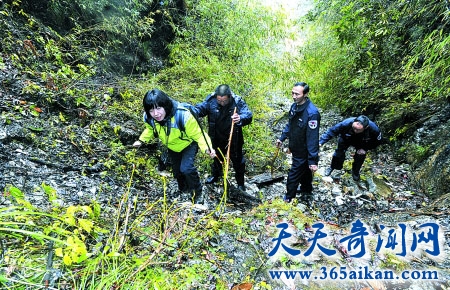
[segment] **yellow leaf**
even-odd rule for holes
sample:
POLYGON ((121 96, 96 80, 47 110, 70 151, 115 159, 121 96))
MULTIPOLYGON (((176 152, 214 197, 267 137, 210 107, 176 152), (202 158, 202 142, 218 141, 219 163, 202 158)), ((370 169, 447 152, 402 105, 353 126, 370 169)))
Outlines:
POLYGON ((66 211, 66 215, 71 216, 72 216, 76 213, 77 209, 77 207, 73 206, 69 206, 66 211))
POLYGON ((67 243, 68 247, 71 247, 76 246, 75 242, 72 236, 69 236, 67 239, 67 243))
POLYGON ((208 227, 213 227, 217 226, 218 222, 214 220, 211 219, 208 223, 208 227))
POLYGON ((73 264, 72 263, 72 262, 71 258, 67 255, 65 255, 63 259, 64 264, 69 265, 73 264))
POLYGON ((63 257, 63 249, 61 248, 56 248, 55 251, 56 256, 61 257, 63 257))
POLYGON ((87 206, 82 206, 82 209, 90 215, 92 214, 92 210, 91 207, 87 206))
POLYGON ((64 221, 69 225, 74 226, 76 222, 75 218, 72 216, 65 216, 64 221))
POLYGON ((82 226, 80 227, 86 231, 86 232, 90 233, 93 227, 93 222, 91 220, 85 219, 79 219, 78 221, 80 226, 82 226))

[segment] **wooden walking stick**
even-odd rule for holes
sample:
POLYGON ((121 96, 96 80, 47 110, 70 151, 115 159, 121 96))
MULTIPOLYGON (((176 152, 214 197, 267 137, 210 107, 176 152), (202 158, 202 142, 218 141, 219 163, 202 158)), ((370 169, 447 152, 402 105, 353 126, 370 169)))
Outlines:
MULTIPOLYGON (((232 138, 234 127, 234 121, 232 121, 230 133, 229 138, 227 151, 225 168, 224 170, 225 180, 227 180, 229 166, 230 156, 230 151, 232 138)), ((236 113, 237 107, 235 107, 234 110, 233 115, 236 113)), ((224 185, 226 186, 226 181, 224 185)))
MULTIPOLYGON (((232 138, 234 127, 234 122, 232 122, 229 138, 228 146, 227 151, 227 157, 226 155, 227 161, 227 166, 228 168, 228 164, 230 159, 230 150, 232 138)), ((236 112, 237 108, 235 107, 233 114, 233 116, 236 112)))
POLYGON ((279 153, 280 147, 282 146, 277 146, 275 154, 271 161, 270 168, 271 166, 271 176, 273 179, 274 175, 274 163, 279 153))

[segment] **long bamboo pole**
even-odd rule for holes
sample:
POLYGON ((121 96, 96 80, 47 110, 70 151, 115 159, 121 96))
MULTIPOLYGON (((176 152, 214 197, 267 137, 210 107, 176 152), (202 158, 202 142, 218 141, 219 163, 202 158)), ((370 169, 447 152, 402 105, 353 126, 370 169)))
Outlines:
MULTIPOLYGON (((227 157, 226 155, 227 161, 227 165, 226 163, 227 171, 228 172, 229 163, 230 157, 230 151, 232 138, 234 127, 234 122, 232 122, 231 127, 229 138, 227 152, 227 157)), ((236 113, 237 107, 235 107, 234 109, 233 116, 236 113)))
MULTIPOLYGON (((234 129, 234 121, 232 121, 231 128, 229 136, 227 152, 226 157, 226 162, 224 171, 225 177, 225 182, 227 180, 228 174, 229 165, 230 159, 230 152, 232 137, 234 129)), ((236 113, 237 107, 235 107, 234 110, 233 115, 236 113)), ((226 182, 225 183, 225 187, 226 186, 226 182)))

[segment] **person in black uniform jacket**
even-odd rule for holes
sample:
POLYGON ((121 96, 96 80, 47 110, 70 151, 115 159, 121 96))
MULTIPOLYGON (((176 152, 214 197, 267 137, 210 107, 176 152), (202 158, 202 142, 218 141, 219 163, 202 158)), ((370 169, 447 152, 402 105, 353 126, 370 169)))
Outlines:
POLYGON ((299 82, 294 84, 292 91, 292 95, 294 102, 290 108, 289 115, 289 120, 284 129, 280 137, 276 141, 276 146, 280 147, 285 139, 289 138, 289 149, 292 154, 292 164, 288 174, 287 185, 286 183, 287 192, 284 198, 285 202, 291 202, 292 199, 296 197, 298 187, 300 183, 301 200, 309 205, 312 200, 312 185, 313 173, 318 169, 319 153, 319 130, 321 117, 318 110, 308 97, 309 87, 305 82, 299 82))
POLYGON ((338 145, 333 155, 330 167, 325 170, 325 175, 329 176, 335 168, 338 170, 342 169, 345 158, 345 154, 347 149, 352 145, 356 150, 352 167, 352 176, 355 181, 360 181, 360 170, 365 160, 367 151, 376 147, 383 143, 383 140, 381 132, 377 125, 364 115, 359 115, 361 116, 348 118, 328 129, 321 137, 319 143, 320 147, 334 137, 338 137, 338 145))
MULTIPOLYGON (((230 153, 230 159, 233 165, 235 172, 235 177, 239 190, 244 191, 246 190, 244 183, 245 163, 245 159, 243 153, 243 147, 244 141, 242 127, 252 123, 252 113, 249 109, 245 101, 239 96, 233 93, 228 85, 222 84, 217 87, 213 93, 209 94, 203 102, 196 105, 195 108, 196 112, 199 117, 207 116, 209 128, 208 133, 211 139, 212 144, 215 149, 219 148, 224 155, 226 155, 230 134, 232 121, 234 123, 230 153), (233 114, 235 108, 237 108, 236 113, 233 114)), ((212 167, 212 175, 208 177, 205 183, 210 184, 217 182, 223 173, 221 161, 223 161, 221 154, 216 155, 220 158, 215 158, 212 167)))

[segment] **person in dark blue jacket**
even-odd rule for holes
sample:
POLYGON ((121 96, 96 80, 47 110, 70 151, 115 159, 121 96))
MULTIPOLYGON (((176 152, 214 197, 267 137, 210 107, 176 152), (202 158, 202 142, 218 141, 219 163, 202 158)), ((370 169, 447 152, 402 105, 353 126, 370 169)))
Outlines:
POLYGON ((284 129, 280 137, 276 141, 277 147, 280 147, 285 139, 289 138, 289 149, 292 154, 292 164, 288 174, 287 185, 286 183, 287 192, 284 198, 285 202, 291 202, 292 199, 296 197, 297 189, 300 183, 300 188, 301 200, 309 205, 312 201, 312 185, 313 173, 318 169, 319 153, 319 130, 321 117, 318 110, 308 97, 309 87, 305 82, 299 82, 294 84, 291 92, 294 102, 291 107, 289 113, 289 120, 284 129))
MULTIPOLYGON (((245 159, 243 153, 243 148, 244 140, 242 127, 252 123, 252 113, 243 99, 239 96, 233 93, 228 85, 222 84, 217 87, 213 93, 209 94, 203 102, 196 105, 195 108, 196 112, 199 117, 207 116, 209 126, 208 133, 211 139, 213 148, 220 150, 225 157, 227 152, 232 122, 234 123, 230 150, 230 159, 233 165, 235 172, 235 178, 239 190, 244 191, 246 190, 244 183, 245 163, 245 159), (233 112, 236 107, 236 113, 233 112)), ((217 182, 223 174, 222 167, 223 156, 218 153, 212 165, 212 175, 208 177, 205 183, 210 184, 217 182)))
POLYGON ((360 170, 364 162, 368 150, 373 149, 383 143, 382 133, 376 124, 370 120, 367 116, 361 115, 360 116, 348 118, 328 129, 320 138, 319 145, 321 146, 333 138, 338 136, 338 145, 333 155, 330 167, 325 170, 325 175, 329 176, 332 172, 335 169, 339 170, 343 168, 343 164, 345 160, 345 154, 347 149, 352 145, 356 150, 352 167, 352 176, 355 181, 360 181, 360 170))

